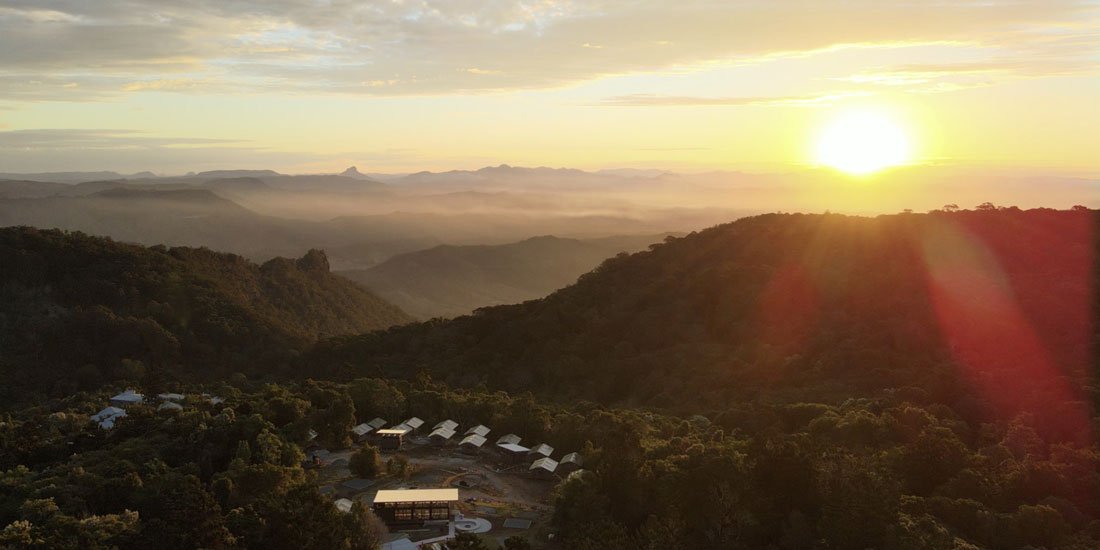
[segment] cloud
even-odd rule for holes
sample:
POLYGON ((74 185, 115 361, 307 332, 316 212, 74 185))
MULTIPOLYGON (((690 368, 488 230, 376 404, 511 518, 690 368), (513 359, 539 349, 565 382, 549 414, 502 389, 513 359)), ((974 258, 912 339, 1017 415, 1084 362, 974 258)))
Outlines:
POLYGON ((490 2, 471 0, 425 0, 394 2, 251 0, 191 3, 161 0, 0 0, 0 82, 22 82, 17 87, 0 87, 0 99, 91 100, 122 93, 232 91, 248 92, 297 91, 389 95, 428 95, 558 87, 609 75, 651 72, 714 62, 738 61, 818 50, 842 44, 958 40, 1022 54, 1028 67, 1080 61, 1095 44, 1097 7, 1094 3, 1063 0, 1013 2, 928 2, 865 0, 830 3, 790 0, 759 2, 580 0, 518 0, 490 2))
POLYGON ((66 170, 117 170, 125 173, 146 170, 168 173, 176 173, 247 166, 278 169, 303 168, 313 166, 330 166, 335 159, 344 164, 384 162, 407 162, 412 165, 421 158, 418 151, 396 148, 388 148, 375 151, 334 151, 323 154, 269 149, 244 140, 163 136, 153 136, 145 132, 129 129, 24 129, 0 131, 0 165, 8 172, 35 172, 57 170, 61 159, 66 170))
POLYGON ((851 97, 871 95, 867 92, 838 92, 838 93, 810 96, 744 97, 714 97, 676 96, 653 94, 632 94, 608 97, 602 99, 594 105, 603 106, 649 107, 664 106, 730 106, 783 104, 792 105, 809 105, 825 103, 851 97))
POLYGON ((208 138, 188 138, 148 136, 139 131, 122 129, 26 129, 20 130, 0 131, 0 149, 8 148, 29 151, 33 150, 62 151, 74 149, 138 149, 242 143, 240 140, 232 140, 208 138))

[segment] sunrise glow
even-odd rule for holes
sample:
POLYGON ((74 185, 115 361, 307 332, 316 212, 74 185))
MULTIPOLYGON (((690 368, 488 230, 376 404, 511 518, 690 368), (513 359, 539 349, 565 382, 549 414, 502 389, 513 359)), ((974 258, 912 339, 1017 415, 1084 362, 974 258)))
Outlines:
POLYGON ((888 116, 874 111, 854 111, 842 114, 829 122, 818 138, 816 145, 816 159, 818 163, 855 175, 869 174, 890 167, 905 164, 912 160, 910 139, 903 127, 888 116))

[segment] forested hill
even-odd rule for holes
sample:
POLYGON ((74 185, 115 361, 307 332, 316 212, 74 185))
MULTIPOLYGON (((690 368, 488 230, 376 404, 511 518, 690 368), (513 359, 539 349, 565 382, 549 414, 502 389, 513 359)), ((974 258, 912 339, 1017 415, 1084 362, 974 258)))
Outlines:
POLYGON ((399 327, 385 332, 322 342, 307 363, 319 371, 410 376, 421 370, 454 383, 540 391, 549 394, 694 411, 718 410, 731 401, 765 394, 771 400, 838 400, 892 388, 928 399, 972 407, 1022 405, 1020 399, 1075 399, 1087 370, 1096 333, 1092 321, 1096 214, 1088 211, 990 209, 868 218, 837 215, 764 215, 726 224, 609 260, 574 284, 542 300, 485 309, 455 320, 399 327))
POLYGON ((583 240, 550 236, 536 237, 510 244, 465 246, 443 245, 420 251, 398 255, 370 269, 339 272, 400 306, 405 311, 422 319, 462 316, 484 306, 516 303, 542 297, 575 281, 579 275, 587 272, 607 258, 623 251, 630 252, 645 249, 649 244, 661 241, 668 234, 653 234, 609 237, 583 240))
POLYGON ((331 272, 324 252, 312 251, 299 260, 277 258, 259 266, 235 255, 190 248, 141 247, 76 233, 15 227, 0 229, 0 365, 6 390, 15 393, 19 388, 63 393, 116 380, 151 382, 192 377, 197 374, 274 373, 287 365, 292 357, 320 337, 365 332, 407 322, 411 319, 398 308, 331 272))

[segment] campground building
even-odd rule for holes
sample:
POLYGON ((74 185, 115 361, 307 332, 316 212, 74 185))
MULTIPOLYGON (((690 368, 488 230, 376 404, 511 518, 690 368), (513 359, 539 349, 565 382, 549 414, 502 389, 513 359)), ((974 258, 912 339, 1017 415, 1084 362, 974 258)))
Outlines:
POLYGON ((405 427, 409 428, 410 433, 414 433, 424 424, 423 420, 417 417, 413 416, 401 423, 405 427))
POLYGON ((565 455, 558 464, 558 473, 561 475, 566 476, 583 468, 583 460, 580 454, 576 452, 572 452, 565 455))
POLYGON ((374 430, 375 429, 365 422, 352 428, 352 438, 358 443, 362 443, 368 440, 374 430))
POLYGON ((131 405, 143 403, 144 399, 144 395, 136 392, 132 389, 127 389, 127 390, 110 398, 109 402, 112 406, 124 408, 131 405))
POLYGON ((529 468, 529 473, 535 477, 546 479, 553 479, 558 466, 558 462, 548 457, 543 457, 534 461, 529 468))
POLYGON ((549 457, 553 454, 554 448, 547 444, 544 443, 536 445, 529 450, 529 454, 534 458, 545 457, 549 457))
POLYGON ((464 434, 464 436, 477 435, 483 437, 487 437, 491 430, 486 426, 480 424, 467 430, 464 434))
POLYGON ((443 427, 434 430, 429 436, 432 444, 438 446, 444 446, 456 433, 454 429, 443 427))
POLYGON ((395 451, 402 448, 404 441, 404 437, 408 434, 409 430, 404 427, 394 427, 396 428, 382 429, 375 432, 378 437, 379 449, 385 451, 395 451))
POLYGON ((390 527, 405 528, 419 526, 429 521, 452 521, 454 507, 459 499, 458 488, 447 489, 426 489, 378 490, 371 507, 374 513, 390 527))
POLYGON ((459 444, 460 451, 470 454, 478 454, 481 450, 487 441, 487 440, 483 435, 471 434, 464 437, 459 444))

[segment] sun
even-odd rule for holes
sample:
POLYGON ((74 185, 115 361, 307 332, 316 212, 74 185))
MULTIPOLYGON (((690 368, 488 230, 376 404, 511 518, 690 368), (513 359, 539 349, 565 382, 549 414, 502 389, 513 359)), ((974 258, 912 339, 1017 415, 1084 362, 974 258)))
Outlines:
POLYGON ((816 145, 816 162, 855 175, 865 175, 890 167, 908 163, 911 157, 911 148, 908 136, 902 126, 885 113, 867 110, 846 112, 838 116, 827 124, 818 138, 816 145))

